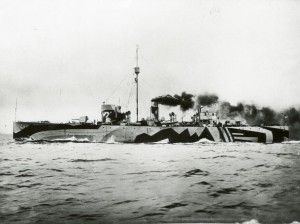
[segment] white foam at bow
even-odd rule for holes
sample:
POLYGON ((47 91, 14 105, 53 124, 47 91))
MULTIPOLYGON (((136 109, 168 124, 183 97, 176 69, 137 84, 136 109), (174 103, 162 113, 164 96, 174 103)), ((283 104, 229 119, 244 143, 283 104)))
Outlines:
POLYGON ((216 143, 213 141, 209 140, 205 138, 203 138, 198 141, 194 143, 216 143))
POLYGON ((81 142, 89 142, 89 139, 87 138, 79 139, 74 136, 71 136, 73 137, 62 139, 53 139, 50 141, 66 141, 81 142))
POLYGON ((115 141, 115 136, 113 135, 109 137, 105 143, 110 144, 115 144, 119 142, 115 141))
POLYGON ((158 144, 168 144, 169 143, 169 139, 167 138, 162 140, 157 142, 153 142, 153 143, 158 144))

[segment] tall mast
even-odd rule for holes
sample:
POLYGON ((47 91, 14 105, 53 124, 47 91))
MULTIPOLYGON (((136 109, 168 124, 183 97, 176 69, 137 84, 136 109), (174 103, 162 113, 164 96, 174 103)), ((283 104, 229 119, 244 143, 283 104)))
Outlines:
POLYGON ((138 51, 139 47, 137 44, 136 51, 136 68, 135 66, 134 71, 136 75, 135 81, 136 83, 136 120, 138 123, 138 76, 140 72, 140 70, 138 66, 138 51))

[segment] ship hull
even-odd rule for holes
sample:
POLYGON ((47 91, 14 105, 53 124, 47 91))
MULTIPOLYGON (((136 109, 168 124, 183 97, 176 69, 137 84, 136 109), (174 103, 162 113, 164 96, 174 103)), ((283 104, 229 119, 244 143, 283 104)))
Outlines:
POLYGON ((196 142, 202 139, 206 139, 217 142, 248 142, 271 143, 282 142, 288 140, 289 135, 288 126, 249 126, 205 127, 166 127, 152 126, 110 125, 78 124, 39 123, 37 122, 14 122, 14 126, 13 139, 20 140, 27 138, 38 141, 52 141, 75 140, 93 142, 111 142, 109 141, 128 143, 147 143, 165 141, 172 143, 183 142, 196 142))

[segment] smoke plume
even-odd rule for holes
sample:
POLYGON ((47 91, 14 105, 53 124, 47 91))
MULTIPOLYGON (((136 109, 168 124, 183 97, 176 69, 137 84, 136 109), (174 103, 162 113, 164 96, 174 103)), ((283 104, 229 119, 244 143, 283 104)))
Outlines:
MULTIPOLYGON (((184 112, 190 109, 193 109, 195 104, 193 98, 195 95, 184 92, 182 92, 180 96, 176 94, 173 96, 169 95, 160 96, 152 99, 151 101, 162 105, 171 106, 178 106, 178 104, 183 112, 184 112)), ((206 93, 201 95, 196 96, 197 100, 197 107, 202 106, 209 106, 218 101, 218 96, 215 94, 210 94, 206 93)))
POLYGON ((215 103, 217 103, 218 99, 218 96, 216 94, 212 94, 207 93, 199 95, 197 97, 197 107, 202 106, 209 106, 215 103))
POLYGON ((185 92, 182 92, 181 96, 177 95, 173 96, 178 100, 180 107, 183 112, 193 108, 194 107, 194 103, 193 99, 192 99, 194 95, 193 94, 189 94, 185 92))
POLYGON ((169 95, 162 96, 152 99, 153 102, 156 102, 162 105, 171 106, 180 106, 181 110, 184 112, 190 109, 193 109, 196 103, 196 110, 201 106, 210 106, 214 103, 218 102, 218 114, 219 119, 243 119, 250 125, 289 125, 290 135, 290 139, 300 139, 300 109, 295 109, 294 107, 278 112, 269 107, 263 106, 265 107, 260 108, 254 104, 249 104, 239 103, 236 105, 232 105, 228 102, 225 101, 219 102, 218 101, 219 97, 215 94, 211 94, 207 93, 195 96, 195 95, 182 92, 181 95, 177 95, 177 94, 173 96, 169 95), (195 97, 196 101, 195 103, 193 97, 195 97))
POLYGON ((169 95, 160 96, 153 99, 150 101, 158 103, 162 105, 171 106, 178 106, 178 104, 183 112, 184 112, 194 107, 193 94, 189 94, 183 91, 181 95, 177 95, 177 94, 173 96, 169 95))
POLYGON ((179 103, 178 99, 170 95, 163 95, 165 96, 160 96, 152 99, 152 100, 150 101, 155 102, 162 105, 171 106, 175 106, 179 105, 179 103))

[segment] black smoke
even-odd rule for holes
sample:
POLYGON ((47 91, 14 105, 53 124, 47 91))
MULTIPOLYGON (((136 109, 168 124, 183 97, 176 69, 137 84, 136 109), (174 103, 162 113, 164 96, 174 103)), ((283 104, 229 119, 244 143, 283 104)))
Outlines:
POLYGON ((216 94, 212 94, 207 93, 199 95, 197 97, 197 107, 204 106, 209 106, 215 103, 217 103, 218 99, 218 96, 216 94))
POLYGON ((193 94, 189 94, 185 92, 182 92, 181 96, 179 95, 177 95, 173 96, 177 99, 178 99, 179 104, 182 111, 186 111, 193 108, 195 103, 194 103, 193 99, 192 99, 194 95, 193 94))
MULTIPOLYGON (((185 92, 182 92, 180 96, 176 94, 173 96, 169 95, 160 96, 152 99, 151 101, 162 105, 171 106, 180 106, 181 110, 184 112, 190 109, 193 109, 195 105, 195 101, 193 99, 195 96, 194 94, 190 94, 185 92)), ((206 93, 201 95, 196 96, 197 103, 196 102, 197 109, 200 105, 203 106, 209 106, 217 102, 219 97, 215 94, 210 94, 206 93)))
POLYGON ((174 96, 168 95, 160 96, 153 99, 151 101, 162 105, 171 106, 180 106, 180 109, 184 112, 194 107, 193 94, 189 94, 185 92, 182 92, 181 95, 179 95, 175 94, 174 96))
POLYGON ((150 101, 155 102, 162 105, 169 106, 178 106, 179 104, 179 100, 176 98, 170 95, 163 95, 165 96, 160 96, 152 99, 152 100, 150 101))

